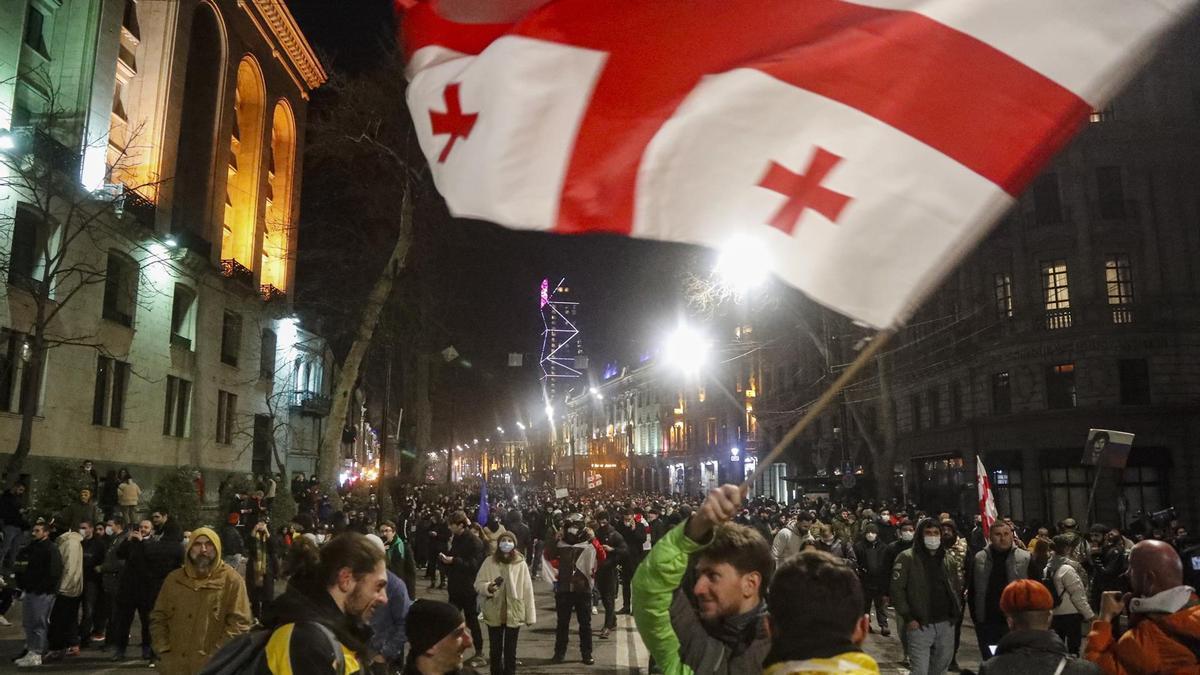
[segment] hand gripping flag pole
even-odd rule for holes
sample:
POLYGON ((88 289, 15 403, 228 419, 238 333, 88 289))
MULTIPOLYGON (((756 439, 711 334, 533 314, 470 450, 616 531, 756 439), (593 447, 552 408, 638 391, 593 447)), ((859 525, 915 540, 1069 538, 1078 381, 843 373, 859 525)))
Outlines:
POLYGON ((894 329, 885 329, 876 333, 858 355, 784 436, 768 455, 759 460, 754 471, 741 485, 741 490, 744 495, 766 468, 780 457, 784 451, 834 400, 839 394, 885 346, 894 333, 894 329))

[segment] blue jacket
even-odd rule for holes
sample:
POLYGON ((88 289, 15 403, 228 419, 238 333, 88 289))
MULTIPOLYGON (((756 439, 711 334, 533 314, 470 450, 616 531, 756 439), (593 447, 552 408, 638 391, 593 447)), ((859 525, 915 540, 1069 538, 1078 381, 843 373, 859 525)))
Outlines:
POLYGON ((409 596, 404 583, 398 576, 389 570, 386 591, 388 600, 386 605, 377 608, 369 622, 374 633, 370 641, 371 648, 381 654, 391 662, 397 662, 402 659, 406 642, 405 621, 412 601, 409 596))

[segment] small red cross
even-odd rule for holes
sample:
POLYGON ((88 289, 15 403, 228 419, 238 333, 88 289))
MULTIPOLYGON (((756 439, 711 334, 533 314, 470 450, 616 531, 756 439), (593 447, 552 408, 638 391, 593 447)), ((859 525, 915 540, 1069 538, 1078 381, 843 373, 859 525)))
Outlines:
POLYGON ((821 183, 842 158, 818 146, 814 155, 804 173, 796 174, 772 160, 758 186, 787 196, 787 201, 774 215, 769 222, 771 226, 791 236, 804 210, 813 209, 834 223, 846 205, 851 201, 850 197, 822 187, 821 183))
POLYGON ((429 111, 433 135, 449 134, 449 138, 438 159, 438 163, 444 163, 458 138, 468 138, 478 117, 478 113, 464 114, 462 110, 459 95, 460 82, 446 85, 443 95, 446 108, 445 112, 429 111))

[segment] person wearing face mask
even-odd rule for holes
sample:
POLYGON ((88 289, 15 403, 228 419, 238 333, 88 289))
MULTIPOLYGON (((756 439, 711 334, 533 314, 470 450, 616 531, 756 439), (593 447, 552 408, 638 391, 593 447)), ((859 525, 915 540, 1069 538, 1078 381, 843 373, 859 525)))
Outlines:
MULTIPOLYGON (((102 596, 104 599, 102 616, 103 626, 98 628, 97 632, 105 633, 105 639, 102 649, 106 649, 110 641, 107 636, 108 626, 115 614, 120 575, 126 562, 117 555, 119 548, 129 537, 123 516, 115 515, 107 521, 105 527, 105 550, 100 567, 102 596)), ((101 618, 98 616, 96 622, 99 627, 101 618)))
POLYGON ((578 622, 581 658, 585 665, 593 665, 590 602, 597 566, 597 553, 584 529, 581 514, 571 514, 564 523, 561 535, 555 545, 548 547, 545 553, 547 562, 557 567, 546 566, 548 570, 557 569, 557 577, 555 585, 556 633, 553 661, 557 663, 565 661, 571 615, 575 614, 578 622))
MULTIPOLYGON (((878 528, 874 523, 868 523, 864 528, 863 538, 854 547, 858 575, 863 588, 863 595, 865 606, 864 614, 869 617, 873 603, 875 609, 876 617, 882 636, 890 636, 887 613, 889 587, 891 570, 887 565, 887 546, 879 539, 878 528)), ((868 630, 873 630, 868 622, 868 630)))
POLYGON ((505 531, 498 536, 496 552, 484 560, 475 578, 475 589, 484 599, 482 610, 484 623, 488 628, 490 651, 490 675, 513 675, 516 671, 516 658, 518 634, 521 626, 532 626, 536 621, 536 610, 531 575, 524 556, 516 550, 517 541, 514 533, 505 531))
POLYGON ((911 672, 915 675, 935 675, 946 672, 953 657, 953 643, 954 625, 961 610, 958 561, 942 547, 942 531, 937 521, 926 517, 919 524, 920 540, 897 557, 894 565, 890 590, 902 631, 907 634, 906 651, 911 672))

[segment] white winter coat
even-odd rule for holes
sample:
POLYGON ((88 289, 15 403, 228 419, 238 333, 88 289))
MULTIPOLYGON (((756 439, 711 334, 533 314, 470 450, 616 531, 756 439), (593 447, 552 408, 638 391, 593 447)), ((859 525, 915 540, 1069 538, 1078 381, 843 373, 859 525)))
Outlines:
POLYGON ((73 530, 60 535, 57 540, 57 544, 63 564, 63 570, 59 586, 58 594, 67 597, 78 597, 82 595, 83 585, 83 555, 81 543, 82 535, 78 532, 73 530))
POLYGON ((536 621, 536 607, 531 577, 528 566, 523 557, 518 554, 515 561, 511 563, 498 563, 494 556, 489 555, 482 564, 476 577, 475 586, 477 593, 484 598, 482 609, 484 623, 491 627, 506 625, 510 627, 519 627, 523 625, 533 625, 536 621), (504 578, 503 584, 494 594, 488 595, 488 585, 498 577, 504 578), (501 608, 505 599, 507 603, 507 621, 502 623, 501 608))
MULTIPOLYGON (((1064 561, 1057 569, 1052 580, 1059 595, 1060 602, 1053 610, 1054 616, 1076 614, 1080 614, 1085 622, 1090 622, 1095 617, 1087 598, 1087 590, 1073 561, 1064 561)), ((1056 557, 1051 557, 1051 564, 1046 565, 1048 571, 1056 557)))

